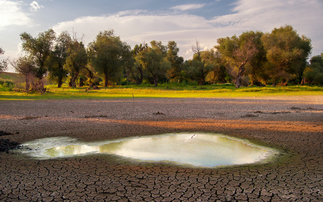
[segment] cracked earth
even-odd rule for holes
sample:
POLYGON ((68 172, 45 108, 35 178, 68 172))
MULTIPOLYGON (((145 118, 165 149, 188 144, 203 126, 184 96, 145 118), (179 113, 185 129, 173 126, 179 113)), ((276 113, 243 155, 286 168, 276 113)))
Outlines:
POLYGON ((16 153, 0 153, 0 201, 323 201, 322 191, 323 183, 323 96, 287 96, 285 97, 197 99, 140 99, 118 100, 57 100, 35 101, 0 101, 0 130, 8 132, 3 138, 22 143, 39 138, 65 136, 73 137, 87 142, 134 136, 141 136, 167 133, 188 132, 203 132, 220 133, 231 136, 248 139, 256 143, 277 148, 283 153, 272 163, 218 168, 197 168, 150 162, 140 162, 109 155, 94 155, 60 159, 42 160, 33 159, 16 153))

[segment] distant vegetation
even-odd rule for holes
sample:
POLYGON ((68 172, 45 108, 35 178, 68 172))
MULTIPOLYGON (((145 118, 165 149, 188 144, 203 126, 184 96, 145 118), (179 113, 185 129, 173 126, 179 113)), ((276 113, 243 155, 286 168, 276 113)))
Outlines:
MULTIPOLYGON (((323 55, 315 56, 308 61, 311 50, 311 40, 303 36, 299 36, 293 28, 288 26, 276 28, 270 33, 266 33, 250 31, 243 33, 239 36, 235 36, 217 39, 218 44, 209 50, 202 50, 198 41, 192 47, 193 59, 184 61, 183 57, 178 55, 179 50, 175 41, 169 41, 167 45, 163 45, 160 41, 151 41, 149 45, 145 43, 137 45, 132 49, 128 44, 124 42, 110 30, 100 32, 94 41, 86 46, 80 41, 66 32, 62 32, 58 37, 52 29, 41 33, 36 38, 27 33, 20 34, 25 55, 15 60, 10 62, 20 74, 24 84, 14 86, 3 74, 0 78, 2 90, 11 90, 15 88, 23 89, 27 92, 35 91, 44 93, 46 84, 56 84, 58 89, 65 85, 73 88, 85 86, 95 87, 122 86, 129 85, 135 89, 135 85, 142 86, 148 85, 174 87, 184 86, 188 88, 192 86, 196 88, 208 89, 216 84, 229 83, 231 87, 240 88, 241 86, 290 85, 308 84, 313 85, 323 85, 323 55)), ((2 60, 0 72, 7 67, 7 60, 2 60)), ((5 52, 1 48, 0 55, 5 52)))
POLYGON ((102 87, 98 90, 86 87, 82 87, 70 88, 67 84, 63 84, 59 89, 56 85, 47 85, 46 87, 47 91, 42 94, 36 92, 24 93, 26 92, 8 91, 0 91, 0 100, 27 100, 50 99, 124 99, 151 98, 210 98, 233 97, 252 97, 275 96, 290 96, 323 95, 323 87, 311 86, 280 86, 274 87, 270 86, 262 87, 253 86, 236 88, 234 84, 215 84, 202 86, 198 86, 193 84, 187 84, 163 83, 156 87, 152 84, 129 85, 123 86, 119 85, 112 87, 102 87))

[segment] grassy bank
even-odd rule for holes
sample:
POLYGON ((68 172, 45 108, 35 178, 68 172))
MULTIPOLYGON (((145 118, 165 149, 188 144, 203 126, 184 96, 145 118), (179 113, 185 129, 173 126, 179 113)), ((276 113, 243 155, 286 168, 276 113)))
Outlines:
POLYGON ((106 88, 101 88, 98 90, 86 90, 86 87, 78 88, 70 88, 66 86, 59 88, 53 85, 46 86, 47 92, 43 94, 37 93, 30 93, 11 91, 0 91, 0 100, 23 100, 56 99, 116 99, 145 98, 202 98, 237 97, 251 97, 274 96, 290 96, 313 95, 323 95, 323 87, 311 86, 283 86, 273 87, 269 86, 265 87, 257 87, 253 86, 249 87, 242 87, 237 89, 232 85, 225 85, 227 84, 219 85, 197 86, 190 86, 170 85, 164 84, 157 87, 153 87, 150 85, 145 85, 137 86, 133 85, 127 86, 118 86, 106 88))

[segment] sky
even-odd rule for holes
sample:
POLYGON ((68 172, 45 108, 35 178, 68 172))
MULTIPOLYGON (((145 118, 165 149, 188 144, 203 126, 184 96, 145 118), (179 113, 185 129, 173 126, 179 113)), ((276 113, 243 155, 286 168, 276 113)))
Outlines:
MULTIPOLYGON (((304 35, 312 40, 312 52, 311 56, 318 55, 323 52, 323 0, 212 0, 35 0, 0 0, 0 46, 6 52, 0 58, 16 59, 23 54, 21 43, 20 34, 26 32, 35 37, 40 33, 52 28, 58 36, 62 31, 67 31, 78 39, 83 41, 85 45, 95 40, 97 34, 101 31, 113 29, 116 36, 120 36, 121 40, 129 44, 133 48, 136 44, 148 43, 153 40, 160 41, 165 45, 170 41, 175 41, 180 50, 178 54, 187 60, 192 58, 193 54, 191 47, 198 41, 202 49, 212 49, 217 43, 217 38, 238 35, 246 31, 255 31, 270 32, 275 28, 291 24, 300 36, 304 35)), ((15 71, 11 66, 8 71, 15 71)))

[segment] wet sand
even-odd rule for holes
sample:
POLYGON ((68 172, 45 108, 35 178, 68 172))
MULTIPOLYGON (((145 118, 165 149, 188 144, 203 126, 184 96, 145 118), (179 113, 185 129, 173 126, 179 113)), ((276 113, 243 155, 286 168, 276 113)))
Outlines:
POLYGON ((255 142, 280 149, 284 153, 275 162, 259 165, 248 165, 213 169, 181 167, 169 164, 134 162, 125 159, 104 155, 96 155, 63 159, 37 160, 14 154, 0 153, 0 201, 159 201, 310 201, 322 201, 323 174, 323 96, 288 96, 284 97, 197 99, 140 99, 116 100, 57 100, 35 101, 0 101, 0 129, 14 134, 0 138, 8 138, 13 141, 24 142, 40 138, 63 136, 74 137, 84 141, 92 141, 112 139, 123 137, 138 136, 182 132, 203 132, 220 133, 241 138, 246 138, 255 142))

